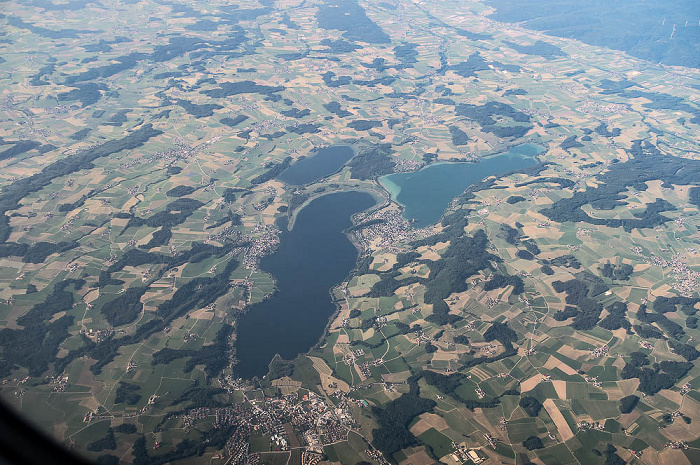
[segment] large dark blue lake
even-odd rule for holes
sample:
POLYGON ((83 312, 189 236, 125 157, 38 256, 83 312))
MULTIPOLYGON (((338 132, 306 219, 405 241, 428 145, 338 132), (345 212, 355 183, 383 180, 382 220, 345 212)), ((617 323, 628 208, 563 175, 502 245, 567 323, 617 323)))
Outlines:
POLYGON ((462 193, 471 185, 485 178, 493 175, 497 176, 533 165, 537 163, 535 156, 543 151, 543 148, 532 144, 525 144, 513 148, 508 152, 485 158, 477 163, 437 163, 412 173, 397 173, 381 177, 380 182, 390 193, 393 200, 404 206, 404 218, 414 221, 413 225, 418 228, 429 226, 438 222, 451 201, 462 193))
POLYGON ((292 359, 297 355, 310 349, 320 338, 335 308, 329 292, 331 288, 344 280, 355 266, 358 251, 342 231, 352 225, 351 215, 369 208, 375 204, 374 198, 367 193, 355 192, 340 192, 323 196, 313 200, 298 213, 293 229, 282 233, 278 251, 262 259, 260 268, 276 277, 277 291, 269 299, 254 305, 239 319, 236 353, 239 362, 234 368, 234 374, 246 378, 265 375, 270 362, 277 353, 285 359, 292 359))
POLYGON ((331 146, 320 149, 314 156, 300 160, 295 163, 279 175, 278 179, 287 184, 294 185, 298 185, 307 184, 319 180, 336 172, 353 157, 354 153, 352 148, 348 146, 331 146))

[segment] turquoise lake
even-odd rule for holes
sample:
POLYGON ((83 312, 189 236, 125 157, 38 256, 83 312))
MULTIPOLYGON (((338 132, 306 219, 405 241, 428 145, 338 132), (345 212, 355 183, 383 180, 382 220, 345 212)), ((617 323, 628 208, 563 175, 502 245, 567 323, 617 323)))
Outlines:
POLYGON ((490 176, 498 176, 537 164, 535 156, 545 151, 542 147, 532 144, 524 144, 511 148, 508 152, 484 158, 479 163, 438 163, 430 165, 416 172, 391 174, 380 178, 381 185, 390 192, 392 199, 404 207, 403 218, 414 221, 412 226, 420 228, 429 226, 438 222, 453 199, 463 193, 469 186, 490 176))

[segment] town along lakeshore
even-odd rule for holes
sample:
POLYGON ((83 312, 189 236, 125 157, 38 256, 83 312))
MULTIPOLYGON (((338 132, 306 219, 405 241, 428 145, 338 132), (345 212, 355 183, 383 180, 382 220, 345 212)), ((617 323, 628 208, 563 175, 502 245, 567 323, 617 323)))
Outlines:
POLYGON ((270 362, 277 353, 284 359, 292 359, 297 355, 308 350, 317 343, 335 309, 330 294, 330 289, 344 280, 356 265, 358 251, 343 231, 352 226, 351 215, 374 206, 376 200, 368 193, 351 191, 328 194, 313 200, 298 213, 292 231, 283 226, 279 248, 275 253, 261 260, 261 269, 276 277, 276 292, 268 299, 252 306, 239 320, 237 333, 236 354, 239 362, 234 368, 234 374, 245 378, 260 377, 266 374, 270 362))
POLYGON ((380 178, 380 182, 391 195, 392 199, 404 207, 404 218, 413 222, 413 226, 419 228, 426 227, 438 222, 451 201, 473 184, 492 175, 500 175, 534 165, 538 162, 534 157, 544 150, 535 144, 524 144, 513 148, 507 152, 482 159, 477 163, 435 163, 415 172, 390 174, 380 178))

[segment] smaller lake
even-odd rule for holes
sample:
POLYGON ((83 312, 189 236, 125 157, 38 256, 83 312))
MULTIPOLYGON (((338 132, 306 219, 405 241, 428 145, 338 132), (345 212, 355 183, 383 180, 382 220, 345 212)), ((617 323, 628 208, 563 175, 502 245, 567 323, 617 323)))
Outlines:
POLYGON ((339 170, 353 157, 354 153, 353 149, 348 146, 331 146, 320 149, 314 156, 298 161, 280 174, 277 179, 289 185, 301 185, 311 183, 335 173, 339 170))
POLYGON ((239 363, 233 367, 234 374, 246 378, 265 375, 275 354, 280 354, 284 359, 292 360, 300 353, 308 351, 321 337, 330 317, 336 308, 329 293, 330 289, 343 281, 356 266, 358 251, 343 231, 352 226, 351 215, 369 208, 376 204, 375 199, 367 193, 351 191, 328 194, 313 200, 299 212, 291 231, 283 229, 278 250, 273 254, 261 259, 261 269, 275 276, 277 291, 268 299, 251 306, 248 312, 239 318, 237 330, 236 353, 239 363))
POLYGON ((461 194, 471 185, 493 175, 498 176, 536 164, 535 156, 543 152, 543 148, 533 144, 526 144, 511 148, 508 152, 481 159, 479 163, 437 163, 412 173, 398 173, 380 177, 380 183, 390 192, 392 199, 404 207, 404 218, 414 221, 413 225, 419 228, 429 226, 438 222, 453 199, 461 194))

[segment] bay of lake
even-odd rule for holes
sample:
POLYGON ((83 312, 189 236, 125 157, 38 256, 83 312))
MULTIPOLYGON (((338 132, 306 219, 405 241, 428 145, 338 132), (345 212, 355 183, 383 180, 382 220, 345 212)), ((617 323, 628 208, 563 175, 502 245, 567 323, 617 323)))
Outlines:
POLYGON ((277 179, 289 185, 301 185, 313 182, 337 172, 347 162, 353 157, 354 153, 352 148, 348 146, 329 146, 319 150, 314 156, 300 160, 295 163, 280 174, 277 179))
POLYGON ((533 144, 525 144, 515 147, 504 153, 484 158, 477 163, 435 163, 415 172, 390 174, 380 178, 380 182, 391 195, 392 199, 404 207, 404 219, 414 220, 413 226, 419 228, 429 226, 438 222, 453 199, 461 194, 471 185, 492 175, 501 175, 536 164, 535 156, 542 152, 543 148, 533 144))

